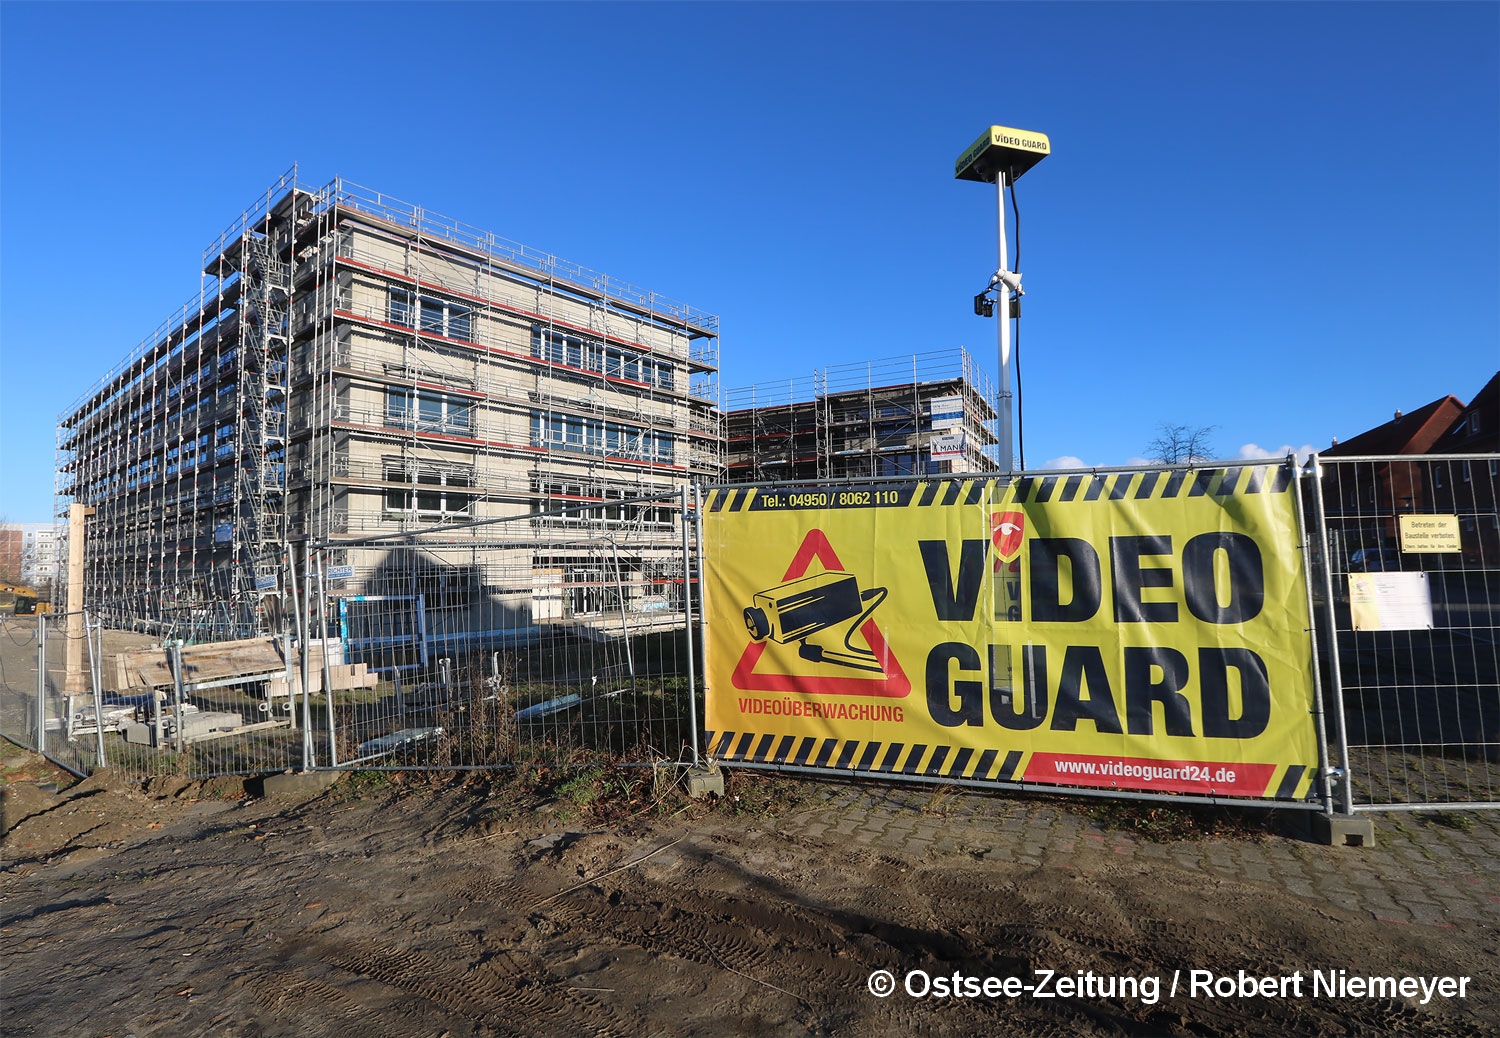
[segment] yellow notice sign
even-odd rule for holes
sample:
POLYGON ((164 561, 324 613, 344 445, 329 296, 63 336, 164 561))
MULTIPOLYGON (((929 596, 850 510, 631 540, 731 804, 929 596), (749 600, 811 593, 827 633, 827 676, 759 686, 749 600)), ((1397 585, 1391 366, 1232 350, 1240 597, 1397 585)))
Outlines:
POLYGON ((1249 797, 1304 798, 1317 770, 1308 613, 1292 472, 1285 464, 1211 469, 829 486, 720 488, 709 493, 704 514, 708 752, 718 760, 903 775, 1249 797))
POLYGON ((1461 539, 1458 517, 1454 515, 1426 514, 1400 514, 1398 518, 1400 548, 1403 553, 1459 553, 1461 549, 1461 539))

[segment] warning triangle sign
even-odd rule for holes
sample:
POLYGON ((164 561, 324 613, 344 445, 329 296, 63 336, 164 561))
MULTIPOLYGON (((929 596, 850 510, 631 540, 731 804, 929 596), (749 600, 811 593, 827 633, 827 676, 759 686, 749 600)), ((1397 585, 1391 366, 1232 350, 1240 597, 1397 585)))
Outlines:
MULTIPOLYGON (((740 658, 731 676, 733 687, 745 691, 794 692, 816 695, 848 695, 897 698, 906 697, 911 691, 910 681, 884 639, 875 620, 871 617, 858 628, 882 671, 882 677, 860 678, 831 673, 814 675, 768 672, 759 672, 755 669, 770 645, 770 641, 750 642, 740 658)), ((783 583, 803 578, 814 561, 818 561, 824 571, 843 571, 842 565, 823 531, 814 528, 807 534, 782 579, 783 583)), ((833 672, 839 669, 835 664, 823 668, 833 672)))

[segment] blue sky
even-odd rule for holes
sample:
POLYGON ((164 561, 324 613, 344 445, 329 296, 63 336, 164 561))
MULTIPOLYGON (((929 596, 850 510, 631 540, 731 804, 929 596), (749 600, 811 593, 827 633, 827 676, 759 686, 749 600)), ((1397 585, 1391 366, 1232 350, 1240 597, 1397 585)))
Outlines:
POLYGON ((1022 346, 1026 460, 1033 467, 1065 457, 1105 466, 1141 456, 1160 422, 1213 425, 1216 453, 1328 445, 1449 392, 1467 400, 1500 366, 1500 12, 1497 4, 773 4, 530 5, 6 4, 0 7, 0 516, 26 522, 50 516, 55 417, 197 289, 200 251, 294 160, 308 182, 347 178, 721 315, 724 385, 808 376, 814 367, 965 345, 994 370, 995 327, 970 308, 995 265, 993 191, 951 179, 953 159, 991 122, 1048 132, 1055 153, 1020 183, 1026 299, 1022 346))

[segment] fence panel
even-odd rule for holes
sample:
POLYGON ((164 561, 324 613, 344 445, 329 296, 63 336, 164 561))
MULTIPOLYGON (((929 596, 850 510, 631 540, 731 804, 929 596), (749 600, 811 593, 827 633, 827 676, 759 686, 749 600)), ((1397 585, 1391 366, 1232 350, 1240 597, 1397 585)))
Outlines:
POLYGON ((1336 708, 1334 740, 1347 748, 1336 757, 1349 776, 1342 797, 1343 810, 1500 806, 1500 520, 1497 516, 1500 455, 1430 456, 1313 458, 1308 465, 1318 478, 1308 483, 1321 524, 1315 592, 1327 632, 1327 676, 1336 708))
POLYGON ((441 527, 407 536, 340 541, 313 560, 313 643, 330 645, 324 674, 311 680, 332 720, 332 754, 318 766, 479 768, 540 760, 684 761, 695 757, 693 686, 686 611, 692 589, 681 495, 575 507, 465 527, 441 527))
POLYGON ((13 742, 34 750, 41 749, 37 717, 38 688, 39 630, 45 623, 45 615, 28 615, 16 616, 0 614, 0 733, 13 742))
POLYGON ((711 757, 740 766, 1181 802, 1256 802, 1305 810, 1328 809, 1303 533, 1294 466, 1286 463, 1041 472, 1020 475, 727 486, 710 489, 704 508, 708 699, 706 744, 711 757))
POLYGON ((85 621, 83 615, 40 613, 32 615, 0 616, 0 734, 43 755, 65 769, 83 777, 99 765, 98 742, 94 735, 94 674, 86 644, 85 621), (76 642, 77 652, 70 657, 69 647, 76 642))
POLYGON ((654 763, 698 759, 693 652, 689 642, 695 507, 679 495, 612 501, 465 525, 435 524, 409 532, 290 548, 279 573, 259 575, 259 600, 226 614, 221 588, 201 579, 93 606, 79 694, 68 698, 63 618, 6 618, 0 630, 0 732, 85 774, 100 757, 133 780, 168 774, 191 778, 325 768, 487 768, 536 761, 654 763), (46 684, 37 683, 38 643, 46 637, 46 684))

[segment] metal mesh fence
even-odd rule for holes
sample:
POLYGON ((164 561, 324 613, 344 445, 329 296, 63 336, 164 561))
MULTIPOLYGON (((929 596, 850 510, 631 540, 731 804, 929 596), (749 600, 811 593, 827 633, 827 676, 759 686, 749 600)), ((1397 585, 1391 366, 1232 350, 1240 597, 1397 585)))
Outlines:
POLYGON ((0 734, 43 755, 75 774, 85 775, 98 766, 99 756, 93 720, 96 715, 92 659, 96 630, 86 627, 83 615, 41 613, 33 615, 0 615, 0 734), (70 642, 76 650, 70 655, 70 642))
MULTIPOLYGON (((233 638, 208 585, 163 589, 146 609, 123 601, 93 605, 86 615, 0 616, 0 733, 82 775, 102 760, 134 778, 166 773, 195 777, 312 768, 477 768, 596 759, 647 763, 698 758, 697 508, 684 495, 590 504, 501 520, 342 541, 291 553, 258 604, 259 638, 233 638)), ((1339 809, 1500 805, 1500 455, 1313 459, 1303 485, 1312 535, 1311 591, 1327 709, 1330 763, 1348 777, 1337 790, 1339 809)))
POLYGON ((686 494, 576 506, 538 514, 329 544, 290 554, 274 582, 263 578, 256 638, 232 637, 233 628, 214 621, 213 600, 185 586, 157 599, 174 603, 174 613, 137 616, 128 603, 111 602, 89 621, 89 641, 69 698, 63 617, 5 617, 0 697, 0 732, 84 774, 101 759, 136 780, 160 773, 196 777, 322 768, 487 768, 545 758, 548 763, 608 760, 624 764, 697 760, 692 632, 694 510, 686 494), (47 680, 36 679, 44 638, 47 680))
POLYGON ((345 542, 312 565, 313 643, 331 646, 309 684, 333 718, 328 763, 380 767, 410 766, 485 767, 536 757, 601 756, 627 762, 676 761, 693 757, 691 664, 685 614, 690 588, 679 501, 673 497, 571 509, 495 524, 436 530, 398 541, 345 542))
POLYGON ((1307 484, 1322 524, 1314 588, 1325 645, 1325 682, 1334 701, 1336 761, 1351 778, 1343 792, 1342 809, 1500 805, 1500 520, 1497 516, 1500 455, 1366 458, 1314 458, 1308 465, 1318 477, 1307 484))

